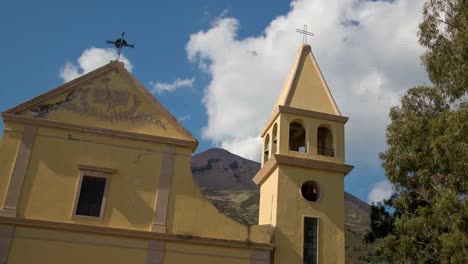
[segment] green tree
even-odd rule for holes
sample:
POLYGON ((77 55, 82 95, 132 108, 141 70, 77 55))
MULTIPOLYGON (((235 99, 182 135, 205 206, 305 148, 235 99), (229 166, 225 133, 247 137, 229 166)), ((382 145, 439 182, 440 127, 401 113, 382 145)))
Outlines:
POLYGON ((452 99, 456 99, 466 95, 468 83, 468 0, 428 0, 425 4, 423 10, 423 19, 420 24, 419 39, 420 44, 428 49, 422 58, 430 79, 435 86, 448 94, 452 99))
POLYGON ((429 0, 425 3, 419 34, 421 45, 427 48, 422 60, 433 86, 429 87, 423 86, 409 89, 401 99, 399 105, 390 109, 390 122, 386 133, 388 149, 380 155, 388 179, 394 186, 395 192, 392 198, 382 204, 375 205, 372 209, 372 230, 367 236, 368 242, 378 239, 377 253, 392 263, 466 263, 468 256, 468 106, 467 100, 468 80, 468 0, 429 0), (392 207, 390 211, 384 209, 388 206, 392 207))

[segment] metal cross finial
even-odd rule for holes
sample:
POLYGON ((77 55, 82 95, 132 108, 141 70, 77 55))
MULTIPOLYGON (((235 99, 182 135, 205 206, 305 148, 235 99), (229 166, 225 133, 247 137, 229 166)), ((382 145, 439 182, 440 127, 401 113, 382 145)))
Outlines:
POLYGON ((134 48, 134 45, 128 44, 125 40, 124 38, 125 32, 123 32, 120 39, 115 39, 117 40, 113 41, 106 40, 107 45, 108 44, 114 44, 118 51, 118 54, 117 61, 119 60, 121 52, 121 49, 124 47, 129 47, 134 48))
POLYGON ((303 34, 303 44, 307 44, 307 36, 313 36, 315 35, 311 32, 308 32, 307 29, 307 25, 304 25, 304 26, 303 30, 299 29, 295 29, 297 30, 295 31, 303 34))

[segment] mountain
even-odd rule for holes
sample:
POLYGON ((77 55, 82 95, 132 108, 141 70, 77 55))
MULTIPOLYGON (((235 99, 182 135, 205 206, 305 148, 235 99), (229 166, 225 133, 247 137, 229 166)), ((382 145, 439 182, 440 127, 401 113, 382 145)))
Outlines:
POLYGON ((209 190, 239 190, 243 191, 250 190, 259 190, 258 186, 251 180, 256 173, 260 168, 260 164, 233 154, 223 149, 217 148, 213 148, 193 156, 191 163, 192 173, 196 182, 201 188, 209 190))
MULTIPOLYGON (((258 220, 259 198, 259 188, 251 180, 260 168, 260 163, 246 159, 219 148, 213 148, 197 154, 192 157, 191 162, 192 173, 196 182, 203 192, 206 198, 211 201, 219 211, 242 224, 247 225, 256 225, 258 220)), ((351 194, 344 192, 345 206, 346 263, 366 263, 373 252, 372 246, 363 243, 364 236, 370 228, 370 205, 351 194)))

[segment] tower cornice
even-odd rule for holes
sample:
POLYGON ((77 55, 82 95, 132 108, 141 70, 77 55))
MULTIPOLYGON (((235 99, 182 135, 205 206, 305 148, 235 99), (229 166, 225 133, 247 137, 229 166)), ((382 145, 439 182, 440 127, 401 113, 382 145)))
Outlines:
POLYGON ((272 156, 257 173, 252 180, 259 186, 269 176, 271 171, 279 165, 286 165, 290 166, 308 168, 329 171, 343 173, 345 177, 355 166, 350 165, 331 162, 326 161, 314 160, 303 158, 291 156, 282 155, 278 154, 273 154, 272 156))

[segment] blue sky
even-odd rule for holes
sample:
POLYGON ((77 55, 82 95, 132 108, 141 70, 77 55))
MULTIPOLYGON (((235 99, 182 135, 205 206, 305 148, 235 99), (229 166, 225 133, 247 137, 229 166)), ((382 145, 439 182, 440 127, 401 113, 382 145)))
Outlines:
POLYGON ((268 118, 274 102, 287 75, 302 37, 294 31, 305 23, 315 34, 309 42, 333 94, 343 115, 351 117, 346 127, 347 146, 347 162, 357 167, 346 178, 346 190, 364 200, 377 200, 386 196, 391 189, 384 177, 377 154, 385 149, 384 137, 388 108, 398 102, 398 97, 409 87, 427 82, 427 78, 418 60, 422 50, 417 43, 416 33, 421 11, 422 1, 307 0, 287 1, 223 1, 140 1, 136 3, 129 1, 3 1, 0 11, 0 28, 3 40, 0 69, 3 84, 0 89, 0 112, 62 84, 65 76, 61 72, 67 65, 78 74, 108 62, 109 47, 104 40, 115 40, 124 30, 128 41, 137 47, 124 51, 124 56, 133 65, 132 72, 156 97, 200 141, 199 152, 214 146, 223 147, 239 155, 259 160, 260 150, 258 132, 268 118), (94 61, 86 51, 101 51, 105 54, 94 61), (157 87, 171 90, 157 92, 157 87))

